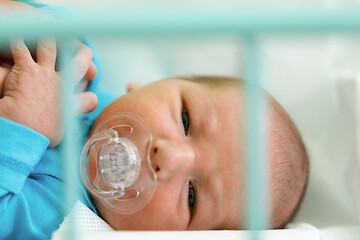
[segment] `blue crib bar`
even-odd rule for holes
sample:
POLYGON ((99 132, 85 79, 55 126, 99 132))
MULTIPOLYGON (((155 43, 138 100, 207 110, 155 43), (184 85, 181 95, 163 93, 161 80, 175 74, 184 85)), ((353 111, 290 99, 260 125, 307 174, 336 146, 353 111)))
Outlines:
POLYGON ((153 5, 122 6, 107 8, 86 9, 86 11, 77 11, 73 16, 62 19, 42 19, 20 14, 21 17, 0 17, 1 23, 8 22, 0 25, 1 38, 15 36, 20 33, 24 36, 35 36, 51 35, 63 37, 67 36, 90 35, 99 35, 103 36, 112 35, 130 36, 145 35, 182 35, 189 34, 193 35, 234 33, 235 34, 256 34, 270 32, 312 32, 321 33, 333 31, 340 32, 352 32, 360 30, 360 8, 338 8, 334 9, 305 7, 291 8, 278 7, 274 8, 264 8, 224 6, 216 8, 200 6, 184 7, 173 5, 153 5))

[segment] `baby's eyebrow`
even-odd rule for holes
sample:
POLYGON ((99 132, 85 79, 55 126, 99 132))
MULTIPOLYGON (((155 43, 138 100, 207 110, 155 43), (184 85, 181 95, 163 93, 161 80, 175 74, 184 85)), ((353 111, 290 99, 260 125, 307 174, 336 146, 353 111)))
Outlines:
POLYGON ((217 124, 218 120, 217 119, 218 117, 216 112, 212 105, 205 101, 200 104, 199 104, 202 109, 201 108, 202 112, 200 115, 200 111, 195 111, 195 113, 199 122, 198 125, 202 135, 208 139, 222 137, 215 131, 217 124))
POLYGON ((217 122, 217 117, 216 112, 213 106, 207 101, 207 97, 202 92, 198 92, 195 99, 186 97, 185 93, 184 101, 187 105, 190 117, 191 125, 196 126, 193 132, 197 132, 200 135, 204 137, 216 137, 215 133, 213 130, 217 122))

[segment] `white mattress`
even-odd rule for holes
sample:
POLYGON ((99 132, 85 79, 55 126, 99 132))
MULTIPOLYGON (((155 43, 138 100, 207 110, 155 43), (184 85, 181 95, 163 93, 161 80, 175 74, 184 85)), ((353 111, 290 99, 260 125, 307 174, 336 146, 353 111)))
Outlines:
POLYGON ((250 240, 253 234, 258 234, 263 240, 360 240, 360 226, 341 226, 319 229, 309 224, 302 223, 298 224, 290 224, 285 230, 271 230, 254 232, 242 230, 240 231, 191 231, 187 232, 171 231, 145 231, 141 232, 129 231, 115 231, 105 222, 79 201, 77 203, 70 214, 65 220, 58 231, 54 233, 52 240, 66 239, 68 235, 77 239, 123 239, 130 240, 147 239, 151 240, 168 239, 197 239, 216 240, 220 239, 233 240, 250 240))
MULTIPOLYGON (((175 240, 200 240, 198 239, 215 240, 223 239, 230 240, 250 240, 248 231, 205 231, 183 232, 171 231, 173 232, 126 232, 86 233, 81 233, 75 236, 79 239, 93 240, 104 239, 110 240, 114 239, 137 240, 141 239, 152 240, 166 240, 170 239, 175 240)), ((267 240, 319 240, 319 233, 307 230, 272 230, 268 231, 261 232, 262 236, 267 240)), ((60 235, 53 239, 64 239, 66 235, 60 235)))

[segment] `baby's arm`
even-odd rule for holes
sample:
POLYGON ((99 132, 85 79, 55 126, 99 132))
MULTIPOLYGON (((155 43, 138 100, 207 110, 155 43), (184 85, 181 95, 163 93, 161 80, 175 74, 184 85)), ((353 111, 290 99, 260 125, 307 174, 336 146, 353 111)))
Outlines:
MULTIPOLYGON (((34 61, 24 43, 20 41, 11 45, 11 49, 15 64, 11 70, 1 69, 9 72, 4 79, 4 87, 3 96, 0 100, 0 224, 0 239, 48 239, 53 231, 57 229, 62 220, 62 208, 63 204, 62 194, 63 184, 57 174, 61 165, 51 151, 45 152, 52 139, 54 146, 60 139, 58 114, 59 106, 58 88, 61 83, 61 79, 54 69, 56 53, 54 41, 41 41, 39 45, 37 62, 34 61)), ((91 50, 82 44, 72 62, 77 78, 74 85, 85 75, 90 79, 95 76, 96 71, 91 61, 91 50)), ((85 101, 84 112, 91 111, 96 105, 96 97, 91 93, 82 93, 82 97, 85 101)))

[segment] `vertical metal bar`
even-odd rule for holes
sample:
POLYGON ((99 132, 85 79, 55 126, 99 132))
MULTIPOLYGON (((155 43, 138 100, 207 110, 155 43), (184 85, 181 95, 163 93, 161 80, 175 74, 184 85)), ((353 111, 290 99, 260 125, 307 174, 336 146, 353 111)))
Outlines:
MULTIPOLYGON (((77 113, 76 108, 75 99, 72 88, 74 84, 72 82, 74 81, 73 77, 74 69, 68 64, 71 60, 74 47, 71 43, 72 42, 70 38, 66 38, 61 41, 62 52, 60 60, 63 71, 62 72, 62 90, 61 94, 62 100, 62 124, 64 131, 64 137, 61 146, 61 157, 63 174, 65 182, 64 187, 64 203, 65 209, 62 209, 66 215, 76 200, 75 189, 72 185, 74 182, 74 165, 78 160, 77 158, 80 147, 76 133, 78 133, 79 125, 75 118, 77 113)), ((67 239, 76 239, 76 233, 73 224, 69 224, 67 230, 67 239)), ((71 221, 69 222, 73 223, 75 222, 71 221)))
MULTIPOLYGON (((245 70, 246 92, 246 179, 246 194, 247 202, 246 207, 247 229, 252 230, 260 230, 269 228, 269 203, 267 178, 268 172, 266 153, 266 149, 265 123, 265 115, 266 103, 263 92, 259 87, 261 80, 261 60, 259 48, 259 36, 248 35, 245 37, 246 47, 245 70)), ((261 239, 260 231, 251 231, 250 239, 257 240, 261 239)))

